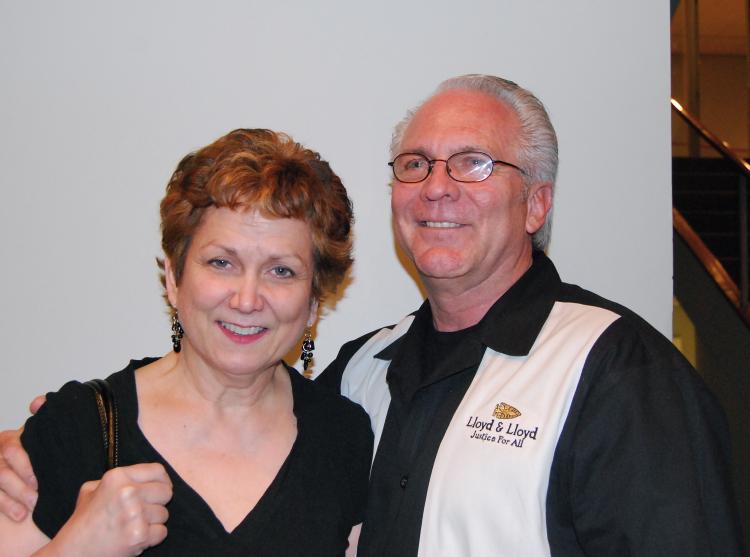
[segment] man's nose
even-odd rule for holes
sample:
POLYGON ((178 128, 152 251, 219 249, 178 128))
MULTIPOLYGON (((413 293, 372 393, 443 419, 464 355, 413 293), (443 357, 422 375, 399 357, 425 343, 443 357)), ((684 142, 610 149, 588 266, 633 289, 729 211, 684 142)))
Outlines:
POLYGON ((447 197, 453 199, 457 199, 460 194, 460 183, 453 179, 448 172, 448 167, 446 162, 441 160, 437 160, 432 163, 432 167, 431 171, 427 177, 422 183, 421 194, 426 200, 435 201, 447 197))

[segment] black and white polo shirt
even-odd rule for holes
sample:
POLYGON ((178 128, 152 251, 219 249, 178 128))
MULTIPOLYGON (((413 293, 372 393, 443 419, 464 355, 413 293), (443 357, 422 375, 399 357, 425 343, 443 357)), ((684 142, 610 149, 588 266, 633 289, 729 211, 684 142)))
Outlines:
POLYGON ((365 523, 360 541, 359 557, 415 556, 674 555, 741 555, 740 536, 727 477, 727 432, 723 413, 689 365, 664 337, 628 310, 577 287, 562 283, 549 258, 536 252, 532 267, 491 309, 477 326, 453 334, 434 331, 429 302, 394 326, 380 329, 346 345, 319 380, 332 384, 369 413, 376 444, 365 523))

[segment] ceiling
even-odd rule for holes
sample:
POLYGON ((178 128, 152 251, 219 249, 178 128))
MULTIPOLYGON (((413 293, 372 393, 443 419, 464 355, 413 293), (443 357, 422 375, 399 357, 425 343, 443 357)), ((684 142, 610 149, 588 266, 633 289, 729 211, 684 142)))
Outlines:
MULTIPOLYGON (((702 54, 728 55, 739 55, 744 56, 748 53, 747 38, 747 29, 748 25, 747 8, 748 0, 698 0, 699 49, 702 54)), ((685 40, 685 0, 682 0, 672 19, 671 32, 672 52, 676 54, 684 52, 685 40)))

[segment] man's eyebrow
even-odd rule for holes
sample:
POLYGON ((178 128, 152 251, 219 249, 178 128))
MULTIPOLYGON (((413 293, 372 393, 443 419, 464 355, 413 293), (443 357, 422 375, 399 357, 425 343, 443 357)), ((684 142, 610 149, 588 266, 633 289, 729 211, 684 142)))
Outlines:
POLYGON ((464 144, 457 148, 454 152, 483 152, 487 151, 487 147, 480 147, 475 144, 464 144))

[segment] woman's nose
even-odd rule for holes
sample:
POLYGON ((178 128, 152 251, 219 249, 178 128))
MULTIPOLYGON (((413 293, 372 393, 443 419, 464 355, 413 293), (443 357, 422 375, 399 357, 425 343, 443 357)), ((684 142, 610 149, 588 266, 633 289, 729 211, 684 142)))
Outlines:
POLYGON ((245 313, 261 310, 263 306, 263 298, 259 286, 258 280, 254 277, 240 277, 236 283, 230 301, 230 307, 245 313))

